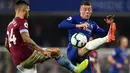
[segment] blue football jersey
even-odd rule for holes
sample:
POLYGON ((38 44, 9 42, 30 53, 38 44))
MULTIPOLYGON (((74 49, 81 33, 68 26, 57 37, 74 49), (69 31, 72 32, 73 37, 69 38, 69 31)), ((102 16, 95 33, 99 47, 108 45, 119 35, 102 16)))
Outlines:
MULTIPOLYGON (((123 65, 125 60, 126 60, 128 55, 128 51, 126 50, 122 50, 121 48, 117 48, 113 51, 112 55, 114 59, 116 62, 117 63, 119 63, 123 65)), ((113 64, 110 70, 110 73, 115 73, 113 72, 120 73, 120 69, 116 68, 116 66, 117 65, 113 64)))
POLYGON ((116 62, 123 64, 124 64, 124 60, 127 58, 128 54, 127 50, 123 50, 120 48, 116 48, 113 53, 113 58, 114 58, 116 62))
POLYGON ((108 30, 108 28, 106 31, 99 27, 94 21, 90 20, 83 19, 78 15, 73 15, 75 16, 71 16, 66 19, 59 24, 59 28, 66 29, 68 30, 69 41, 70 43, 71 38, 74 33, 76 33, 80 32, 85 34, 87 38, 88 40, 91 35, 93 31, 94 34, 102 35, 100 36, 105 36, 107 34, 108 30), (76 28, 77 23, 78 24, 82 25, 80 24, 85 24, 86 23, 90 24, 89 25, 88 29, 86 30, 76 28))
MULTIPOLYGON (((108 31, 106 31, 99 27, 94 21, 90 20, 83 19, 78 15, 73 15, 75 16, 71 16, 64 20, 59 24, 59 28, 68 30, 69 43, 68 44, 67 54, 68 58, 72 64, 76 65, 76 63, 81 63, 84 59, 88 59, 89 61, 89 56, 88 56, 84 58, 79 57, 78 54, 78 49, 77 48, 72 46, 71 43, 71 38, 73 34, 81 32, 82 33, 85 35, 86 35, 88 41, 90 37, 92 33, 92 32, 99 35, 104 36, 106 36, 108 31), (80 29, 76 28, 76 25, 79 24, 80 25, 85 24, 86 22, 89 26, 87 30, 80 29)), ((92 71, 90 63, 89 63, 88 67, 81 73, 92 73, 92 71)))

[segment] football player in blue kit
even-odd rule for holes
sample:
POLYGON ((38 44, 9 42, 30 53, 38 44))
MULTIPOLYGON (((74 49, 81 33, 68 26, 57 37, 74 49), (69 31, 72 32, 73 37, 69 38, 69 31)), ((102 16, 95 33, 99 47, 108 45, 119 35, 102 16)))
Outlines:
POLYGON ((112 63, 111 69, 110 67, 109 73, 121 73, 120 70, 120 68, 121 70, 124 64, 128 64, 128 60, 127 56, 128 58, 128 53, 127 49, 128 45, 128 38, 124 36, 122 36, 119 40, 119 47, 115 49, 112 53, 112 55, 108 56, 108 60, 111 65, 112 63))
MULTIPOLYGON (((114 35, 116 28, 114 21, 114 16, 112 15, 107 16, 105 19, 106 23, 110 25, 109 29, 108 30, 110 31, 106 31, 99 27, 94 21, 90 20, 90 17, 92 13, 92 6, 90 2, 86 1, 85 1, 81 3, 80 8, 80 15, 74 15, 69 17, 65 20, 64 20, 60 23, 58 27, 62 29, 67 29, 68 31, 69 42, 68 45, 67 54, 68 58, 72 64, 73 63, 74 65, 78 65, 77 64, 82 62, 85 59, 89 59, 89 56, 87 56, 90 51, 93 50, 99 46, 105 43, 114 41, 115 39, 115 35, 114 35), (105 37, 95 39, 95 40, 87 42, 87 44, 82 48, 77 48, 73 46, 72 46, 71 42, 71 38, 73 34, 77 33, 80 32, 86 35, 86 36, 89 41, 89 37, 90 37, 92 32, 96 34, 98 34, 103 36, 105 37)), ((92 73, 91 67, 89 62, 89 64, 88 67, 81 73, 92 73)))

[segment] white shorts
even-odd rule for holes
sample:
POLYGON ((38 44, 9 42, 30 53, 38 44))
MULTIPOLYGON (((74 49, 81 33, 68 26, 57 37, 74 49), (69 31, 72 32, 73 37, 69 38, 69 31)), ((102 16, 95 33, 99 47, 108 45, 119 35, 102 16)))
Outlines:
POLYGON ((37 69, 35 64, 34 67, 30 69, 27 69, 23 68, 19 65, 17 65, 17 69, 22 73, 37 73, 37 69))

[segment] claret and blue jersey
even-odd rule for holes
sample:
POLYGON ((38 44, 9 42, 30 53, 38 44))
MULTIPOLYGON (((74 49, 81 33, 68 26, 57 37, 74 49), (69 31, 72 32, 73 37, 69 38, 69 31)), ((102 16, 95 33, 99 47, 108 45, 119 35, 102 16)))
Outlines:
MULTIPOLYGON (((108 31, 106 31, 99 27, 94 21, 90 20, 83 19, 78 15, 73 15, 75 16, 71 16, 64 20, 59 24, 59 28, 68 30, 68 34, 69 40, 67 52, 68 59, 75 65, 78 63, 82 62, 84 59, 89 59, 89 57, 88 56, 84 58, 82 56, 82 58, 78 56, 78 49, 77 48, 72 46, 71 43, 71 38, 73 34, 80 32, 85 34, 88 40, 89 40, 90 37, 92 32, 95 34, 101 35, 102 36, 106 36, 106 35, 108 31), (89 26, 87 30, 80 29, 76 28, 76 26, 77 24, 82 25, 80 24, 85 24, 86 22, 89 26)), ((92 72, 91 69, 90 63, 89 66, 86 68, 87 69, 82 72, 84 73, 91 73, 92 72)))

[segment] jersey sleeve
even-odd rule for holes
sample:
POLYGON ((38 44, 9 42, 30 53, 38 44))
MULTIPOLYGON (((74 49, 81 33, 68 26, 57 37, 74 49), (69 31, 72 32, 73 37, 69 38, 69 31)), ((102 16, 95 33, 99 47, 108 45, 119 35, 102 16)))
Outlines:
POLYGON ((19 29, 20 33, 24 32, 28 32, 28 25, 27 21, 21 21, 19 24, 19 29))
POLYGON ((92 22, 94 23, 94 27, 93 31, 96 35, 105 36, 107 35, 108 30, 105 30, 101 28, 96 24, 98 23, 92 22))
POLYGON ((112 51, 112 56, 114 57, 115 56, 119 56, 120 54, 120 50, 116 48, 116 49, 112 51))
POLYGON ((126 51, 126 56, 128 57, 129 56, 128 51, 127 49, 126 51))
POLYGON ((128 57, 128 50, 125 51, 125 55, 124 59, 127 59, 128 57))
POLYGON ((64 29, 71 29, 76 28, 76 24, 73 23, 75 18, 72 16, 69 17, 61 22, 58 27, 64 29))

